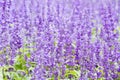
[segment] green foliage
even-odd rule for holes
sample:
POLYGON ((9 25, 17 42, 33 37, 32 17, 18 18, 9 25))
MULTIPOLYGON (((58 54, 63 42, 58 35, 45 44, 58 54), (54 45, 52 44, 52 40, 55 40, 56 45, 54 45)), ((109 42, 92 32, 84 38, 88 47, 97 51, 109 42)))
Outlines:
POLYGON ((20 48, 19 52, 20 51, 22 53, 28 53, 29 52, 29 48, 20 48))
POLYGON ((114 79, 116 80, 120 80, 120 76, 118 79, 114 79))
MULTIPOLYGON (((36 63, 34 62, 29 62, 27 63, 25 59, 25 55, 28 59, 29 57, 30 59, 31 55, 28 48, 22 48, 19 50, 22 54, 16 56, 14 65, 13 66, 7 65, 0 68, 0 78, 4 78, 3 79, 4 80, 10 80, 7 78, 10 78, 12 80, 30 80, 30 79, 32 75, 33 74, 29 74, 29 71, 32 71, 36 65, 36 63), (29 64, 30 66, 31 67, 27 67, 26 64, 29 64), (11 69, 13 70, 8 70, 11 69)), ((66 65, 67 70, 65 72, 64 78, 69 80, 69 76, 72 75, 72 79, 70 80, 78 80, 78 79, 80 76, 80 67, 79 65, 75 66, 72 66, 66 65)), ((52 77, 47 79, 48 80, 55 80, 55 76, 53 75, 52 77)), ((58 75, 58 80, 61 80, 61 76, 60 78, 61 73, 61 71, 58 75)), ((4 50, 0 52, 0 54, 3 54, 6 50, 5 48, 4 50)), ((96 79, 99 80, 106 80, 103 78, 98 78, 100 79, 96 79)), ((115 80, 120 80, 120 77, 117 79, 115 80)), ((103 71, 102 72, 101 70, 102 74, 104 74, 103 71)), ((95 31, 94 28, 93 31, 95 31)), ((120 76, 120 73, 118 73, 119 74, 120 76)), ((88 79, 91 80, 93 79, 88 79)), ((1 80, 3 80, 1 79, 0 79, 1 80)))
MULTIPOLYGON (((53 74, 51 78, 48 78, 48 80, 55 80, 55 76, 53 74)), ((60 75, 58 75, 58 80, 60 80, 60 75)))
MULTIPOLYGON (((29 69, 26 65, 27 63, 25 59, 25 56, 27 56, 29 58, 31 56, 29 52, 28 54, 28 49, 23 49, 25 50, 20 49, 20 53, 21 51, 22 53, 22 54, 16 56, 14 65, 12 66, 7 65, 2 67, 2 71, 0 71, 1 76, 3 76, 3 80, 9 80, 9 78, 12 80, 30 80, 31 76, 29 75, 28 74, 29 70, 31 69, 32 70, 34 69, 32 68, 29 69), (23 52, 27 53, 25 54, 23 52), (11 69, 13 70, 8 70, 11 69)), ((31 67, 33 67, 32 65, 31 67)))
POLYGON ((24 55, 20 54, 22 55, 18 55, 15 61, 15 62, 14 66, 16 70, 26 70, 27 69, 26 65, 26 61, 24 57, 24 55))
POLYGON ((4 49, 0 50, 0 54, 2 54, 6 53, 6 48, 2 48, 4 49))
POLYGON ((54 75, 50 78, 47 79, 49 80, 54 80, 54 75))
POLYGON ((32 54, 28 53, 25 55, 29 58, 32 56, 30 55, 32 54))
POLYGON ((29 62, 29 64, 31 67, 35 67, 36 66, 36 62, 29 62))
POLYGON ((103 78, 98 78, 100 79, 96 79, 99 80, 106 80, 103 78))
POLYGON ((71 75, 75 78, 79 78, 79 75, 77 71, 75 70, 66 70, 65 74, 65 78, 66 76, 67 78, 71 75))

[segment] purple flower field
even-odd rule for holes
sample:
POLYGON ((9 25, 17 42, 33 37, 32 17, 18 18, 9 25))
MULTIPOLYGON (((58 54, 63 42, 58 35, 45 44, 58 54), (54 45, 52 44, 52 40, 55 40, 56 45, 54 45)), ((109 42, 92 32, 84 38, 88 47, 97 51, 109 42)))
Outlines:
POLYGON ((120 80, 120 0, 0 0, 0 80, 120 80))

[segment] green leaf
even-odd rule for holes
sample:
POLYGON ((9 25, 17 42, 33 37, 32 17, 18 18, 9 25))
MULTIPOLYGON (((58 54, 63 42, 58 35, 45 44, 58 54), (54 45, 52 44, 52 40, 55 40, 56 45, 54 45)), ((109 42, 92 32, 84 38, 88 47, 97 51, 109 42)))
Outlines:
POLYGON ((97 80, 106 80, 104 78, 100 78, 97 80))
POLYGON ((3 80, 3 71, 2 73, 3 68, 1 66, 0 68, 0 76, 1 80, 3 80))
POLYGON ((115 80, 120 80, 120 77, 117 79, 115 80))
POLYGON ((25 55, 29 58, 32 56, 30 55, 32 54, 28 53, 25 55))
POLYGON ((11 72, 11 77, 16 80, 22 80, 16 72, 11 72))
POLYGON ((78 72, 74 70, 67 70, 65 73, 65 77, 68 77, 70 75, 74 76, 76 78, 80 77, 79 76, 78 72))
POLYGON ((14 66, 16 70, 22 70, 22 64, 15 64, 14 66))
POLYGON ((94 35, 96 34, 96 28, 92 28, 92 32, 91 30, 93 36, 94 35))
POLYGON ((22 53, 28 53, 29 52, 29 48, 20 48, 19 52, 20 51, 22 53))
POLYGON ((54 80, 54 76, 55 77, 53 74, 51 78, 48 78, 48 80, 54 80))
POLYGON ((23 55, 19 55, 16 60, 14 66, 16 70, 20 70, 28 68, 26 66, 26 61, 23 55))
POLYGON ((29 62, 30 66, 35 67, 36 66, 36 62, 29 62))
POLYGON ((0 54, 2 54, 6 53, 6 48, 3 48, 0 52, 0 54))

